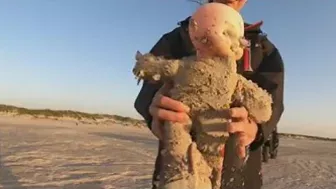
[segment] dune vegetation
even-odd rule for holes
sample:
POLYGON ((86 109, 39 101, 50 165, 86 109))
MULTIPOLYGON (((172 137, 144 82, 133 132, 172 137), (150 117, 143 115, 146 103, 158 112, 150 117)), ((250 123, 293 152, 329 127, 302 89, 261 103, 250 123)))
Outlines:
MULTIPOLYGON (((62 110, 40 109, 31 109, 9 105, 0 104, 0 113, 4 113, 16 115, 28 115, 36 118, 40 117, 45 118, 49 118, 58 119, 67 117, 68 118, 72 118, 78 120, 78 121, 85 120, 97 121, 102 120, 113 120, 119 123, 125 123, 125 125, 144 126, 146 125, 144 120, 134 119, 134 118, 117 115, 103 114, 99 114, 95 113, 95 114, 69 110, 62 110)), ((336 141, 336 139, 332 138, 321 137, 308 135, 293 134, 287 133, 280 133, 279 136, 289 138, 304 139, 308 139, 306 138, 318 140, 336 141)))
POLYGON ((81 120, 99 121, 100 120, 114 120, 120 122, 125 122, 129 124, 140 125, 142 125, 146 123, 142 120, 135 119, 130 117, 126 117, 118 115, 100 114, 95 114, 77 111, 67 110, 62 110, 40 109, 31 109, 9 105, 0 104, 0 113, 4 113, 16 115, 26 115, 31 116, 37 118, 37 117, 48 118, 72 118, 80 121, 81 120))

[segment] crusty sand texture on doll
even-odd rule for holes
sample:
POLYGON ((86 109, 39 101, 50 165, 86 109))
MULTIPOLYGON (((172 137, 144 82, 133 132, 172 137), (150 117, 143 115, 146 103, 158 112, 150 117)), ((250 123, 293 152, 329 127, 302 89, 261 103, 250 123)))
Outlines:
POLYGON ((236 60, 240 59, 246 44, 244 38, 243 19, 237 11, 223 4, 215 3, 210 3, 200 7, 192 16, 189 28, 191 39, 197 51, 197 55, 178 59, 167 59, 155 56, 149 53, 143 54, 136 52, 136 63, 133 69, 134 75, 140 80, 163 81, 172 81, 174 85, 169 94, 171 98, 178 100, 190 107, 190 114, 191 122, 187 124, 165 121, 164 126, 164 135, 163 140, 164 148, 161 152, 163 167, 161 171, 159 188, 166 189, 219 189, 220 185, 223 157, 220 152, 224 147, 228 134, 224 127, 230 120, 226 114, 232 103, 238 104, 246 108, 249 113, 249 117, 259 124, 269 120, 272 112, 271 106, 272 98, 267 92, 237 73, 237 67, 236 60))

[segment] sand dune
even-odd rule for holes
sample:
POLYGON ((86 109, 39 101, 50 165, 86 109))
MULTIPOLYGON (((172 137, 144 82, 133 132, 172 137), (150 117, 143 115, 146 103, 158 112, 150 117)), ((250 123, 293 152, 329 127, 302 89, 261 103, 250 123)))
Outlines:
MULTIPOLYGON (((115 125, 88 125, 82 124, 77 126, 71 122, 64 122, 49 120, 11 119, 0 117, 0 189, 7 189, 62 189, 74 189, 143 189, 150 188, 151 177, 157 142, 149 132, 145 129, 115 125)), ((282 138, 278 159, 271 160, 268 164, 264 164, 264 189, 334 189, 336 185, 336 142, 305 139, 282 138)))

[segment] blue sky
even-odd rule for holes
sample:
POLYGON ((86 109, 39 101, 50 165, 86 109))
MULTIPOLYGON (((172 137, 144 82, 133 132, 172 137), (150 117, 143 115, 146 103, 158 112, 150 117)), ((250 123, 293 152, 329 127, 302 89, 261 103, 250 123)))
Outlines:
MULTIPOLYGON (((147 52, 162 35, 176 27, 176 23, 188 16, 194 11, 197 5, 183 0, 160 1, 156 0, 132 0, 128 1, 104 0, 0 0, 0 103, 4 103, 35 108, 45 107, 59 109, 67 109, 118 114, 134 117, 139 117, 132 106, 139 89, 131 72, 134 62, 134 57, 136 50, 147 52)), ((334 73, 336 69, 335 44, 336 25, 332 20, 336 15, 334 8, 336 4, 336 0, 306 0, 284 1, 250 0, 242 12, 247 22, 253 22, 264 20, 263 29, 280 50, 285 62, 286 73, 285 94, 285 112, 280 123, 280 130, 284 131, 336 137, 336 117, 335 113, 336 77, 334 73)))

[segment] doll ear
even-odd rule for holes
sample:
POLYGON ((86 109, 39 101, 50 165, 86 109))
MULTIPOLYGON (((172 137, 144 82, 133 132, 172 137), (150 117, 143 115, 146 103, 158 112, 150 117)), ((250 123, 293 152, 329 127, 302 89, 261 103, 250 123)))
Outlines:
POLYGON ((141 52, 139 51, 137 51, 135 57, 136 60, 138 60, 143 56, 141 52))

